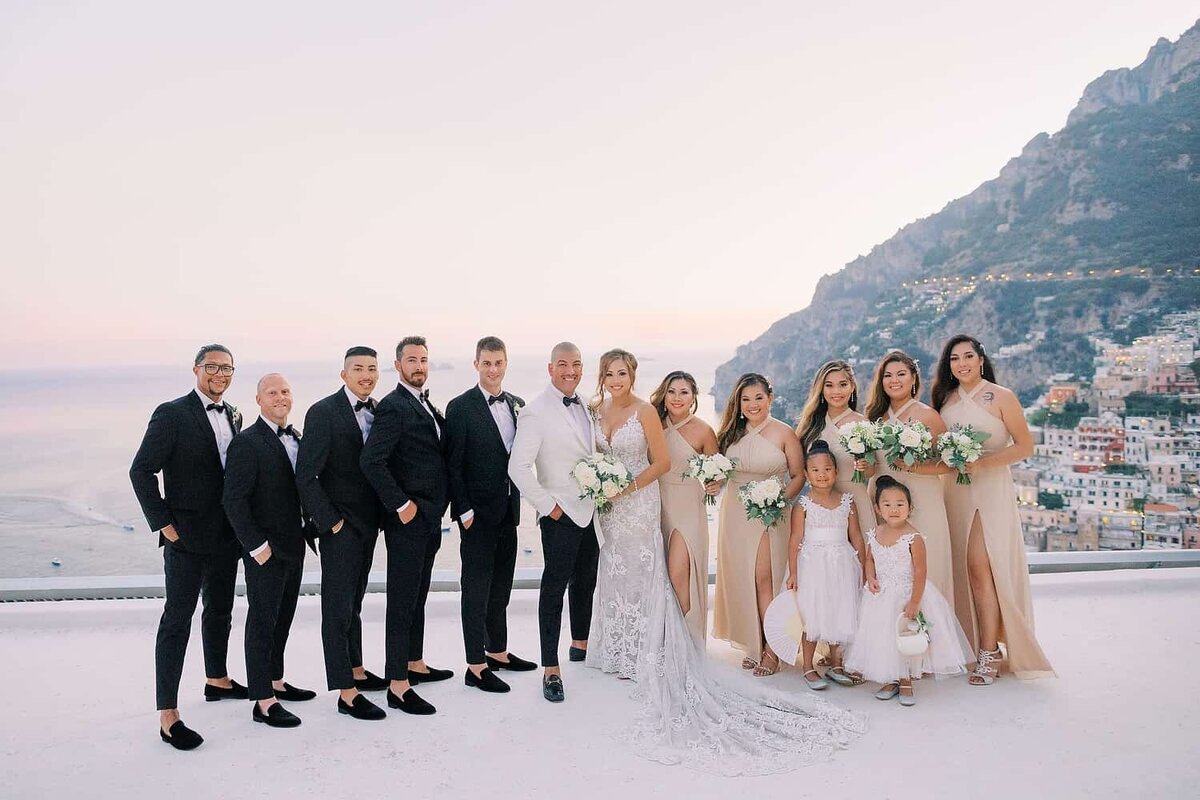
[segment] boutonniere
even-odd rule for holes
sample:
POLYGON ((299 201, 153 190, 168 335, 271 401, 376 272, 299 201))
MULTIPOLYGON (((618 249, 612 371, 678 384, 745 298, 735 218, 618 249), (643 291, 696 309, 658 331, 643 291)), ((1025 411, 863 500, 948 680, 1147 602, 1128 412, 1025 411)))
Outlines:
POLYGON ((518 418, 525 404, 521 402, 516 398, 510 395, 509 397, 510 401, 510 405, 514 418, 518 418))
POLYGON ((237 407, 230 404, 226 405, 228 406, 230 412, 232 421, 237 424, 241 421, 242 417, 241 413, 237 407))

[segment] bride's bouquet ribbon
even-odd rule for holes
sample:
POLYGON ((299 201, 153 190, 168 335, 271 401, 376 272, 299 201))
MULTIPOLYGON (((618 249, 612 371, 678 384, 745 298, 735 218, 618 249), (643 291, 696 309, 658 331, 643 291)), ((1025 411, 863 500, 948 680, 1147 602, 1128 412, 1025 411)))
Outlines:
POLYGON ((580 489, 580 499, 590 499, 598 511, 608 511, 612 506, 612 500, 633 482, 632 472, 621 462, 609 454, 595 453, 577 462, 571 473, 580 489))

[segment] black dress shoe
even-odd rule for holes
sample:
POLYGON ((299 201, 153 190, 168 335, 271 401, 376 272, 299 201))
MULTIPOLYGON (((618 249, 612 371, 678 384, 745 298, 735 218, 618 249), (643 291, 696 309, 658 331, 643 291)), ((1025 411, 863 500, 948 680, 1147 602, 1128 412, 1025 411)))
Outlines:
POLYGON ((196 732, 187 727, 181 720, 177 720, 170 728, 169 733, 162 731, 160 726, 160 736, 162 741, 169 744, 176 749, 185 751, 194 749, 204 742, 203 738, 196 732))
POLYGON ((485 692, 500 693, 509 692, 511 687, 504 681, 495 675, 490 668, 485 667, 478 677, 470 669, 466 670, 464 677, 465 686, 478 688, 485 692))
POLYGON ((362 679, 354 679, 355 688, 360 692, 367 691, 381 691, 389 687, 389 681, 366 670, 366 678, 362 679))
POLYGON ((411 685, 443 681, 453 677, 454 673, 452 670, 440 669, 430 667, 424 672, 415 671, 410 669, 408 672, 408 680, 411 685))
POLYGON ((569 648, 569 660, 572 662, 581 662, 585 661, 588 649, 571 646, 569 648))
POLYGON ((273 689, 275 699, 280 701, 301 702, 311 700, 316 697, 316 691, 295 687, 284 681, 284 690, 273 689))
POLYGON ((212 702, 227 699, 236 699, 245 700, 249 698, 248 689, 235 681, 231 681, 231 687, 227 688, 221 687, 206 683, 204 689, 204 697, 207 702, 212 702))
POLYGON ((520 658, 509 652, 507 661, 503 661, 487 656, 485 657, 487 666, 493 670, 507 670, 519 672, 532 671, 536 669, 537 665, 529 661, 520 658))
POLYGON ((543 683, 543 694, 546 700, 553 702, 562 702, 565 698, 564 688, 561 678, 557 675, 551 675, 544 678, 543 683))
POLYGON ((400 710, 405 713, 416 715, 430 715, 436 713, 436 708, 416 694, 412 689, 405 691, 402 697, 398 697, 389 689, 387 693, 387 700, 389 707, 400 710))
POLYGON ((387 716, 385 712, 361 694, 357 694, 352 703, 348 704, 339 697, 337 703, 338 714, 348 714, 356 719, 365 720, 381 720, 387 716))
POLYGON ((253 705, 252 719, 256 722, 262 722, 272 727, 283 728, 298 727, 301 723, 301 719, 287 710, 278 702, 271 705, 267 712, 262 712, 256 700, 253 705))

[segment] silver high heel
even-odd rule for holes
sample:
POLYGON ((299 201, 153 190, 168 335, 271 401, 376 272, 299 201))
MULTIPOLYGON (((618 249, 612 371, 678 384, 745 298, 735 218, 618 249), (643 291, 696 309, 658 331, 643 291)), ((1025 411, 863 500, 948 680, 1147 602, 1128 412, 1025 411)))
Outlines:
POLYGON ((985 686, 993 684, 999 676, 999 666, 991 666, 998 663, 1001 657, 1001 650, 997 647, 995 651, 979 650, 977 656, 977 664, 969 678, 969 684, 976 686, 985 686))

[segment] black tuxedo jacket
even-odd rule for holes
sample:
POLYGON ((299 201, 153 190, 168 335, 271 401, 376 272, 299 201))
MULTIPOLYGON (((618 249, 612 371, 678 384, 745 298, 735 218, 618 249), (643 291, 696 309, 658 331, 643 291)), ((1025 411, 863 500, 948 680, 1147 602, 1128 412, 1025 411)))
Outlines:
POLYGON ((259 547, 265 542, 270 544, 272 556, 287 560, 303 559, 306 532, 302 517, 303 513, 294 473, 286 450, 277 433, 260 417, 254 424, 233 438, 227 452, 223 504, 241 545, 247 553, 259 547))
MULTIPOLYGON (((452 518, 461 522, 461 516, 468 511, 474 511, 474 522, 494 526, 503 522, 507 511, 511 510, 513 522, 519 524, 520 494, 507 475, 509 455, 482 391, 476 386, 455 398, 447 405, 445 435, 452 518)), ((505 408, 516 424, 515 405, 524 405, 522 400, 504 392, 505 408)))
MULTIPOLYGON (((160 404, 153 413, 141 444, 132 462, 129 474, 133 488, 150 528, 156 532, 172 524, 180 538, 173 546, 189 552, 208 554, 238 551, 237 542, 222 505, 224 474, 216 439, 205 411, 205 405, 193 390, 182 397, 160 404), (157 474, 162 471, 164 493, 160 493, 157 474)), ((226 404, 227 419, 235 436, 241 429, 242 418, 231 405, 226 404)), ((160 535, 158 545, 163 546, 168 541, 160 535)))
MULTIPOLYGON (((448 482, 443 446, 438 436, 433 419, 414 395, 401 384, 379 402, 371 430, 360 457, 362 470, 384 506, 386 527, 394 528, 401 524, 395 511, 411 500, 417 504, 419 515, 430 524, 439 524, 448 504, 448 482)), ((437 413, 437 421, 444 435, 446 428, 445 419, 437 413)))
POLYGON ((302 502, 309 516, 322 534, 327 533, 341 520, 358 535, 363 536, 378 532, 383 523, 383 507, 361 468, 360 458, 363 447, 362 433, 345 391, 340 389, 310 407, 305 418, 303 439, 300 444, 296 472, 296 481, 302 502))

